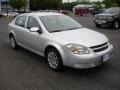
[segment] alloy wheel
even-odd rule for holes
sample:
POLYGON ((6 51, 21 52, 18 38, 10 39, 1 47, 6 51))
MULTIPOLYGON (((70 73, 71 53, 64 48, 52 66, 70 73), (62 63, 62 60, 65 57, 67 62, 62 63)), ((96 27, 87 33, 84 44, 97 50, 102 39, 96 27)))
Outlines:
POLYGON ((58 59, 57 55, 53 52, 52 51, 48 53, 48 62, 50 67, 54 69, 58 67, 58 59))

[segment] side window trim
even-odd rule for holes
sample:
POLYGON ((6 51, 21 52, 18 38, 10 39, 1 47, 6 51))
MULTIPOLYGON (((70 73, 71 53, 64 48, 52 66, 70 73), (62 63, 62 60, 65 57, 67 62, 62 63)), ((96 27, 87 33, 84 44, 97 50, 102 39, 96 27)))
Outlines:
POLYGON ((26 28, 29 29, 32 27, 30 27, 28 28, 28 22, 30 17, 34 18, 37 22, 39 26, 40 29, 41 27, 41 26, 39 22, 35 16, 29 16, 27 17, 26 28))
POLYGON ((25 24, 27 19, 27 16, 25 15, 21 16, 20 16, 15 19, 15 24, 15 25, 25 28, 25 24), (25 21, 24 25, 18 25, 16 22, 18 21, 16 20, 20 18, 21 17, 25 17, 26 18, 25 21))
POLYGON ((27 30, 27 25, 29 16, 26 17, 25 27, 27 30))

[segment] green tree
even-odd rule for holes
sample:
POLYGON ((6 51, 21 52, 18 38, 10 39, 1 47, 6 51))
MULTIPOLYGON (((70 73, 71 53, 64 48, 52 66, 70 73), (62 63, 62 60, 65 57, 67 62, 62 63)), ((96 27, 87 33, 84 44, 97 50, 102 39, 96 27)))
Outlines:
POLYGON ((120 0, 115 0, 115 3, 119 5, 120 7, 120 0))
POLYGON ((63 3, 61 8, 65 10, 72 10, 74 6, 79 5, 77 4, 81 4, 78 2, 73 2, 69 3, 63 3))
MULTIPOLYGON (((104 2, 107 8, 111 7, 111 6, 115 5, 115 3, 119 5, 118 6, 120 6, 120 1, 118 0, 104 0, 104 2)), ((117 6, 117 5, 116 5, 116 6, 117 6)))
POLYGON ((38 10, 43 9, 41 10, 48 9, 60 9, 61 3, 62 5, 62 0, 30 0, 30 9, 33 10, 38 10))
POLYGON ((102 3, 98 1, 98 2, 93 3, 95 4, 94 8, 96 9, 94 10, 98 10, 102 8, 102 3))
POLYGON ((9 3, 11 6, 12 7, 19 10, 18 11, 19 13, 20 9, 24 8, 27 4, 27 1, 25 0, 10 0, 9 3))
POLYGON ((120 6, 116 3, 114 3, 113 2, 112 7, 118 7, 120 6))

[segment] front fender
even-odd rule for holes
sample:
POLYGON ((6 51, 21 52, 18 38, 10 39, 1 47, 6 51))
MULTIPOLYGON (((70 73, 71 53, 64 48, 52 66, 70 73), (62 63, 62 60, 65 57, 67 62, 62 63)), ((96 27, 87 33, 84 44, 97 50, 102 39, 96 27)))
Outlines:
MULTIPOLYGON (((57 49, 63 59, 64 56, 64 49, 63 51, 64 47, 64 46, 60 44, 58 44, 54 42, 48 42, 45 46, 44 53, 45 53, 45 49, 50 46, 51 46, 57 49)), ((43 55, 45 56, 45 54, 43 55)))
POLYGON ((17 42, 17 40, 16 36, 14 32, 15 31, 10 30, 9 35, 9 37, 11 33, 14 37, 17 42))

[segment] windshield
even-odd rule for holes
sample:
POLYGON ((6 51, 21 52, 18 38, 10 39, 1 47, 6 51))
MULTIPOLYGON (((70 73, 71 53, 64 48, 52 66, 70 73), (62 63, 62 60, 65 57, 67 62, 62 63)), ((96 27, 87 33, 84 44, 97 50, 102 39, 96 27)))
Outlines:
POLYGON ((50 16, 41 16, 40 18, 44 25, 47 29, 49 32, 58 32, 62 31, 71 30, 77 29, 82 27, 80 24, 71 18, 67 16, 63 15, 52 15, 50 16))
POLYGON ((108 8, 110 9, 106 9, 105 12, 106 13, 110 13, 119 14, 120 12, 120 8, 108 8))

